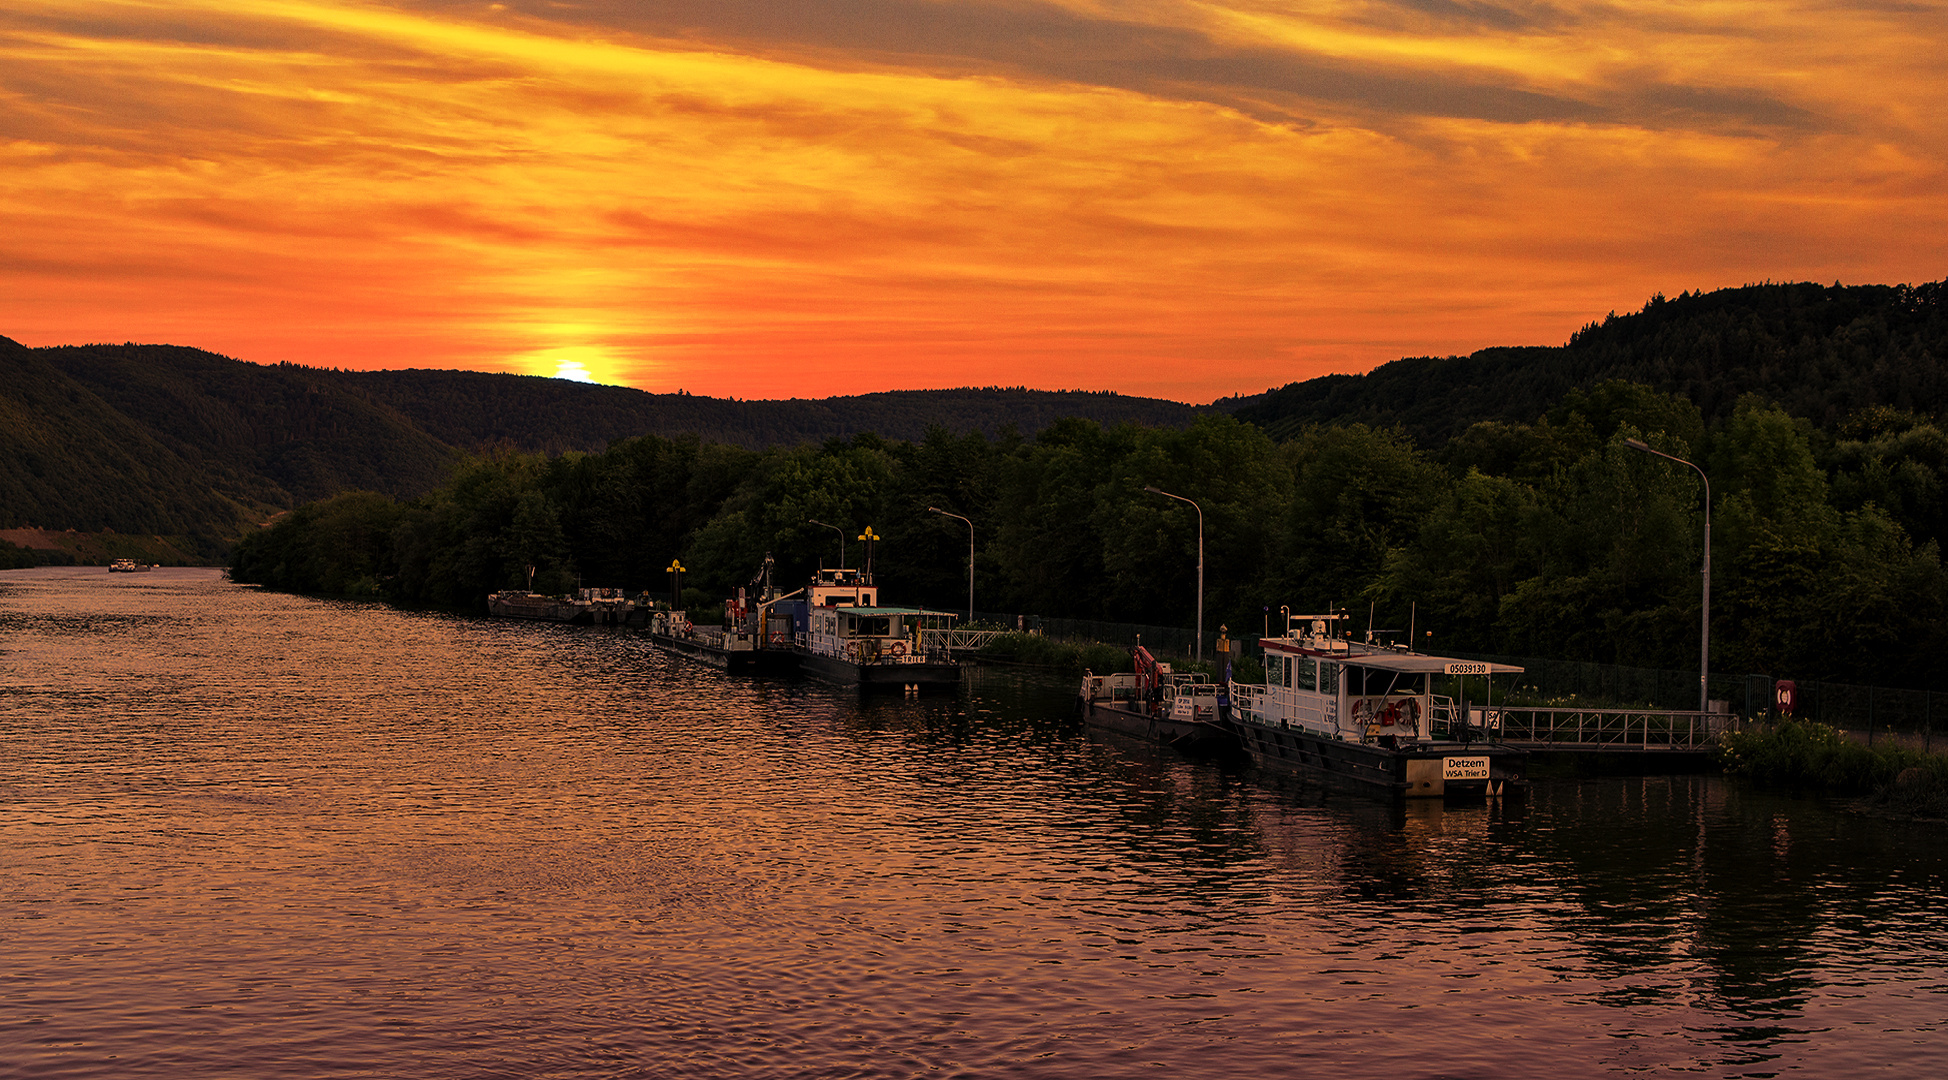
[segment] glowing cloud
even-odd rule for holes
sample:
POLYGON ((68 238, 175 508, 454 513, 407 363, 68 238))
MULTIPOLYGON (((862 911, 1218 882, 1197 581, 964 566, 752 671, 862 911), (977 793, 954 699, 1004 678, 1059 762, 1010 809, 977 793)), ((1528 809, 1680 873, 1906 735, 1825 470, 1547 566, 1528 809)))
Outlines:
POLYGON ((133 339, 197 345, 255 361, 478 368, 753 397, 992 383, 1116 389, 1199 400, 1416 354, 1563 339, 1585 320, 1665 292, 1785 279, 1916 281, 1941 277, 1948 227, 1948 119, 1932 105, 1948 78, 1948 17, 1940 5, 1427 2, 830 0, 548 4, 368 3, 355 0, 45 0, 0 10, 0 332, 32 344, 133 339))

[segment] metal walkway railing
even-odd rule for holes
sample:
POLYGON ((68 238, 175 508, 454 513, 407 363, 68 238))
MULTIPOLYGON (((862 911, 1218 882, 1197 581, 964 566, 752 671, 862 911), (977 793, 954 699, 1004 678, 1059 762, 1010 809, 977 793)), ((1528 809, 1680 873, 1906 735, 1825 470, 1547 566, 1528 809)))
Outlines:
POLYGON ((1577 748, 1595 750, 1703 750, 1712 748, 1719 733, 1727 729, 1734 719, 1728 715, 1689 711, 1630 709, 1514 707, 1475 711, 1484 728, 1502 742, 1531 747, 1577 748))
POLYGON ((1004 634, 1015 632, 996 629, 975 630, 971 629, 956 628, 946 632, 949 649, 955 653, 977 650, 1004 634))

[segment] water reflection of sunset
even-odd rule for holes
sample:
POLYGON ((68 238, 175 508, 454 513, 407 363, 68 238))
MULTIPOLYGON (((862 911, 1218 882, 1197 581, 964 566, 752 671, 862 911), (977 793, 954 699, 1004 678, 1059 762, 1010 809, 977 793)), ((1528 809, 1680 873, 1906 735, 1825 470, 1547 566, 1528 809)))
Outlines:
POLYGON ((1585 4, 1189 3, 818 0, 784 9, 753 2, 558 5, 270 0, 43 1, 0 12, 0 332, 31 344, 133 339, 198 345, 249 359, 357 367, 434 366, 574 374, 653 389, 769 397, 964 383, 1107 388, 1200 400, 1407 355, 1562 340, 1585 320, 1665 292, 1774 280, 1922 281, 1942 274, 1944 13, 1938 6, 1585 4))

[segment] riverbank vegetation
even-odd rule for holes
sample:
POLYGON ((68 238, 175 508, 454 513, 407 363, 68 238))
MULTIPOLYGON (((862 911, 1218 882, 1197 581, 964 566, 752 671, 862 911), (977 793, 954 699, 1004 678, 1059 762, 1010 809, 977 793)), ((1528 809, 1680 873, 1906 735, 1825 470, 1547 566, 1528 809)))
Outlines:
POLYGON ((30 348, 0 336, 0 531, 32 526, 58 533, 164 537, 200 562, 221 562, 237 539, 280 512, 348 490, 371 490, 410 500, 438 488, 465 454, 495 447, 547 455, 603 449, 619 437, 696 431, 706 440, 757 449, 872 431, 916 440, 935 422, 955 430, 997 430, 1009 422, 1030 433, 1064 415, 1159 426, 1186 425, 1198 410, 1188 404, 1109 393, 998 387, 896 391, 817 400, 743 401, 507 374, 427 370, 375 371, 249 363, 194 348, 129 343, 30 348))
POLYGON ((1908 746, 1884 742, 1872 746, 1847 739, 1836 727, 1809 721, 1786 720, 1724 735, 1720 743, 1720 761, 1726 772, 1765 786, 1797 791, 1815 791, 1865 798, 1870 805, 1901 814, 1948 818, 1948 755, 1928 753, 1908 746))
POLYGON ((1481 423, 1435 453, 1416 447, 1397 431, 1358 425, 1310 427, 1284 444, 1233 418, 1209 415, 1185 430, 1060 421, 1033 439, 933 433, 916 443, 864 437, 765 451, 653 436, 618 441, 603 453, 550 456, 504 452, 468 460, 442 489, 414 501, 358 492, 307 505, 238 546, 233 577, 292 590, 470 607, 496 589, 526 585, 528 565, 543 592, 585 584, 666 591, 673 559, 687 568, 684 584, 717 593, 748 583, 770 552, 787 584, 840 561, 860 564, 866 525, 877 535, 874 568, 889 600, 955 608, 966 602, 968 526, 926 510, 943 507, 974 520, 976 595, 983 609, 1120 622, 1193 623, 1200 519, 1192 507, 1144 490, 1152 485, 1202 504, 1207 630, 1254 634, 1281 614, 1346 610, 1355 629, 1436 648, 1679 668, 1695 661, 1702 531, 1700 490, 1692 472, 1624 447, 1630 437, 1706 465, 1714 482, 1714 665, 1719 671, 1906 684, 1941 676, 1948 589, 1935 538, 1947 505, 1930 461, 1948 478, 1948 437, 1919 415, 1870 409, 1828 433, 1754 398, 1713 431, 1690 402, 1629 383, 1607 383, 1569 397, 1530 424, 1481 423))
POLYGON ((1711 476, 1713 671, 1920 688, 1948 676, 1948 583, 1938 544, 1948 525, 1948 433, 1937 418, 1948 388, 1936 345, 1948 341, 1942 288, 1766 286, 1652 302, 1643 312, 1590 325, 1568 347, 1406 363, 1418 382, 1387 373, 1320 380, 1235 410, 1257 425, 1217 410, 1182 428, 1061 419, 1032 434, 931 431, 910 441, 865 434, 788 447, 752 448, 687 436, 620 438, 598 452, 495 451, 466 458, 442 487, 415 499, 354 493, 307 505, 237 547, 232 576, 281 588, 478 608, 489 591, 527 584, 552 592, 580 584, 666 592, 673 561, 687 568, 683 584, 715 596, 751 582, 769 552, 786 588, 839 561, 860 566, 867 527, 875 534, 874 569, 888 601, 957 609, 967 603, 969 526, 929 506, 972 520, 976 605, 985 611, 1183 627, 1195 623, 1201 538, 1206 635, 1254 636, 1292 614, 1344 611, 1350 630, 1433 649, 1676 669, 1696 663, 1705 504, 1696 473, 1627 447, 1631 439, 1699 464, 1711 476), (1310 411, 1264 412, 1296 394, 1310 411), (1809 398, 1783 371, 1827 388, 1809 398), (1590 376, 1622 369, 1659 383, 1590 376), (1456 408, 1430 412, 1416 387, 1456 408))
POLYGON ((1132 670, 1130 649, 1122 646, 1095 642, 1070 641, 1023 633, 1009 633, 996 638, 977 651, 977 659, 983 662, 1040 668, 1066 675, 1081 675, 1086 671, 1102 674, 1132 670))

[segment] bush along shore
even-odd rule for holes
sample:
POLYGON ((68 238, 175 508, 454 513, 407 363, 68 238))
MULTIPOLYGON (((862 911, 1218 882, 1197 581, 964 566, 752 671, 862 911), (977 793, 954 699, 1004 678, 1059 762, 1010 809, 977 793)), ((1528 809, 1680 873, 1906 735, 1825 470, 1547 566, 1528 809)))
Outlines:
POLYGON ((1742 777, 1760 785, 1798 791, 1818 791, 1860 798, 1866 808, 1913 817, 1948 818, 1948 755, 1930 754, 1904 747, 1886 744, 1871 746, 1847 740, 1836 727, 1811 721, 1788 720, 1723 735, 1720 745, 1720 760, 1727 774, 1742 777))
POLYGON ((975 653, 976 661, 1002 665, 1040 668, 1066 675, 1078 676, 1088 671, 1100 674, 1133 671, 1130 650, 1125 647, 1103 643, 1049 638, 1038 634, 1008 633, 994 638, 975 653))

